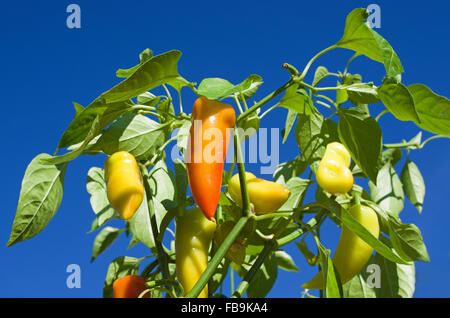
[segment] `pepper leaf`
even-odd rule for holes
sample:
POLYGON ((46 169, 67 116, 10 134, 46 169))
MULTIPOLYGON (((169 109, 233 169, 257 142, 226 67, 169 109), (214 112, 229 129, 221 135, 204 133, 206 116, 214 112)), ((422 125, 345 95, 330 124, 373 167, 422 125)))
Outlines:
POLYGON ((62 200, 64 183, 64 179, 67 163, 56 165, 41 164, 41 159, 52 157, 47 154, 40 154, 31 161, 26 170, 23 179, 16 213, 7 245, 8 246, 27 240, 37 235, 45 228, 56 213, 62 200))

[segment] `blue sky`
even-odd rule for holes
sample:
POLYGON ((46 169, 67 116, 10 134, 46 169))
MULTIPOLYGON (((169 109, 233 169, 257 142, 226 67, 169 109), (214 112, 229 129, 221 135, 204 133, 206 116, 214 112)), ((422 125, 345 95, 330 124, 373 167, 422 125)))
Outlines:
MULTIPOLYGON (((183 52, 179 65, 179 73, 189 80, 198 82, 207 77, 222 77, 236 84, 251 74, 259 74, 265 81, 256 98, 261 98, 280 86, 289 77, 280 64, 287 62, 300 68, 317 52, 339 40, 342 34, 346 15, 355 7, 367 7, 371 1, 275 1, 224 1, 220 2, 202 1, 73 1, 81 6, 81 29, 67 29, 66 22, 68 1, 10 2, 3 4, 0 16, 2 75, 1 83, 3 118, 2 130, 4 151, 1 157, 3 210, 0 216, 1 297, 101 297, 104 280, 109 262, 121 255, 140 257, 149 253, 142 245, 126 250, 129 241, 123 236, 94 262, 90 263, 94 234, 87 234, 94 218, 85 184, 87 172, 91 166, 103 166, 104 156, 84 156, 70 163, 66 174, 63 200, 58 212, 43 232, 31 240, 6 248, 17 204, 22 177, 28 163, 40 152, 53 153, 62 134, 74 116, 73 101, 85 106, 100 94, 120 81, 115 76, 116 69, 134 66, 142 49, 150 48, 157 54, 176 48, 183 52), (66 288, 66 267, 70 264, 80 264, 82 279, 80 289, 66 288)), ((450 7, 447 1, 375 1, 381 8, 381 27, 378 31, 389 41, 399 56, 404 66, 403 83, 424 83, 438 94, 448 97, 449 49, 447 16, 450 7)), ((415 297, 450 297, 450 252, 448 245, 450 217, 448 209, 450 140, 438 139, 429 143, 424 150, 411 152, 411 159, 419 166, 425 179, 427 194, 421 216, 408 201, 401 216, 404 223, 414 223, 421 229, 432 263, 416 263, 417 280, 415 297)), ((281 271, 270 297, 300 297, 301 284, 313 276, 317 269, 309 267, 293 244, 285 249, 293 256, 301 272, 295 273, 281 271)), ((413 138, 419 130, 413 123, 396 121, 392 115, 384 115, 380 121, 385 144, 413 138)), ((349 71, 359 73, 379 85, 384 74, 383 66, 364 57, 360 57, 351 64, 349 71)), ((331 71, 341 70, 352 53, 341 48, 324 56, 313 66, 324 65, 331 71)), ((340 232, 332 222, 326 222, 321 233, 326 247, 334 250, 340 232)), ((284 127, 286 109, 277 109, 262 120, 261 127, 284 127)), ((290 160, 299 153, 293 136, 281 148, 280 161, 290 160)), ((183 93, 184 110, 189 112, 196 96, 186 88, 183 93)), ((372 105, 373 114, 381 111, 381 105, 372 105)), ((258 173, 257 165, 249 165, 248 170, 258 173)))

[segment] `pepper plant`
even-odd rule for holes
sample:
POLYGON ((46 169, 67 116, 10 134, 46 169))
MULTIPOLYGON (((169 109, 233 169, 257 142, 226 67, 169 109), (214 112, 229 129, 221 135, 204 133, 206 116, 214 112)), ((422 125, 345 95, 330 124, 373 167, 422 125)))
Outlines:
MULTIPOLYGON (((287 63, 282 64, 288 78, 279 88, 264 97, 258 96, 258 88, 263 84, 261 76, 253 74, 236 86, 221 78, 205 78, 197 85, 179 74, 177 65, 182 52, 175 50, 156 55, 149 49, 144 50, 137 65, 128 69, 118 69, 116 76, 124 79, 85 107, 75 103, 75 116, 61 137, 55 155, 40 154, 32 160, 25 172, 8 246, 32 238, 45 228, 57 211, 62 199, 65 173, 70 161, 81 155, 111 155, 119 151, 130 152, 138 162, 145 190, 142 203, 132 217, 124 222, 124 228, 107 227, 107 222, 120 217, 108 201, 104 169, 94 166, 88 171, 87 186, 95 216, 90 232, 99 231, 94 241, 92 260, 96 258, 123 233, 130 237, 130 245, 143 244, 149 248, 149 254, 138 258, 123 256, 116 258, 108 268, 103 291, 104 297, 112 297, 114 281, 127 275, 139 275, 145 278, 152 297, 197 297, 207 284, 209 297, 221 297, 220 288, 231 267, 242 279, 230 297, 265 297, 273 286, 278 267, 290 270, 296 269, 292 256, 282 250, 286 244, 296 244, 300 254, 313 266, 319 266, 323 274, 323 297, 411 297, 415 288, 414 261, 430 261, 419 229, 415 224, 403 224, 400 217, 405 197, 421 212, 425 193, 425 185, 419 169, 412 159, 414 152, 423 148, 433 139, 450 137, 450 102, 423 84, 402 83, 403 66, 389 42, 365 23, 369 12, 365 9, 355 9, 347 17, 342 38, 310 59, 302 71, 287 63), (162 241, 170 239, 170 225, 188 209, 198 206, 190 195, 186 166, 182 159, 172 160, 166 147, 175 141, 182 154, 186 150, 192 116, 183 111, 182 88, 192 94, 232 104, 237 116, 233 134, 234 160, 229 170, 223 172, 222 191, 214 218, 217 225, 232 224, 224 237, 211 244, 207 266, 191 290, 185 292, 177 277, 175 243, 166 246, 162 241), (273 174, 273 180, 290 190, 289 198, 276 212, 256 215, 248 194, 241 143, 245 139, 239 128, 259 128, 259 119, 282 108, 288 109, 282 139, 295 138, 299 149, 297 158, 280 164, 273 174), (392 283, 373 288, 367 284, 367 267, 343 285, 329 250, 320 243, 319 231, 325 219, 331 219, 337 226, 346 228, 375 251, 365 266, 378 265, 384 277, 392 283), (347 194, 333 195, 317 186, 314 202, 304 202, 306 192, 317 182, 315 176, 327 145, 333 142, 341 143, 351 156, 350 170, 356 182, 347 194), (384 144, 378 120, 385 113, 390 113, 401 122, 410 121, 418 126, 418 134, 409 140, 391 144, 384 144), (360 75, 348 72, 350 63, 361 55, 384 65, 386 74, 378 87, 360 75), (324 66, 316 66, 311 84, 304 79, 321 56, 334 49, 350 49, 354 54, 339 71, 331 72, 324 66), (356 203, 375 211, 381 233, 377 238, 349 212, 356 203), (239 176, 242 201, 239 205, 227 192, 228 182, 236 169, 239 176), (228 256, 234 242, 241 242, 245 251, 242 262, 228 256), (337 86, 326 87, 319 85, 326 77, 335 77, 337 86), (312 235, 317 246, 308 246, 304 238, 312 235), (373 104, 384 105, 384 110, 375 115, 373 104), (424 141, 420 129, 434 134, 424 141), (156 95, 153 90, 161 86, 166 94, 156 95), (407 159, 403 167, 396 165, 405 154, 407 159), (172 98, 175 91, 179 98, 172 98)), ((311 278, 306 276, 299 286, 311 278)))

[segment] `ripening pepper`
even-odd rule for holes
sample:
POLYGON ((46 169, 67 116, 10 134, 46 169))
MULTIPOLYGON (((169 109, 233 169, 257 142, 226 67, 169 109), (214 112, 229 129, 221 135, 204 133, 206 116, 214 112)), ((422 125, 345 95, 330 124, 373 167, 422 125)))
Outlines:
MULTIPOLYGON (((176 218, 175 242, 176 260, 176 268, 177 276, 186 294, 190 291, 206 268, 208 263, 208 253, 214 234, 216 227, 216 222, 208 220, 198 208, 185 210, 183 215, 176 218)), ((200 298, 208 298, 208 288, 207 284, 198 296, 200 298)))
POLYGON ((316 178, 319 186, 331 194, 335 195, 344 194, 351 190, 354 181, 352 173, 349 168, 351 159, 350 155, 346 148, 341 144, 337 142, 333 142, 328 144, 324 155, 320 162, 319 167, 316 174, 316 178))
MULTIPOLYGON (((340 238, 335 252, 333 256, 332 261, 338 272, 342 284, 344 284, 350 280, 361 271, 368 261, 373 252, 373 248, 355 234, 344 225, 343 225, 340 238)), ((380 230, 377 215, 370 207, 357 204, 351 207, 349 211, 352 216, 374 236, 378 238, 380 230)), ((323 273, 320 271, 313 279, 303 285, 302 288, 311 289, 323 289, 323 273)))
POLYGON ((213 218, 218 204, 221 190, 222 174, 230 136, 230 129, 234 127, 236 118, 233 107, 214 100, 210 100, 205 97, 199 97, 194 104, 192 114, 192 124, 188 141, 186 156, 186 162, 188 178, 191 191, 194 199, 208 220, 213 218))
POLYGON ((120 215, 125 221, 132 217, 141 204, 144 196, 144 188, 139 167, 133 155, 125 151, 121 151, 115 153, 107 158, 104 165, 105 167, 105 177, 107 185, 107 196, 111 205, 120 215))
MULTIPOLYGON (((264 214, 273 212, 277 210, 286 202, 290 195, 290 190, 278 183, 258 178, 254 175, 252 173, 246 172, 246 177, 247 189, 250 201, 253 205, 255 214, 264 214)), ((242 207, 242 200, 239 174, 235 174, 230 180, 228 186, 228 191, 231 197, 242 207)))
MULTIPOLYGON (((147 289, 148 289, 146 285, 146 280, 140 276, 136 275, 129 275, 116 279, 113 284, 113 298, 138 298, 141 293, 147 289)), ((150 298, 150 292, 146 292, 141 298, 150 298)))

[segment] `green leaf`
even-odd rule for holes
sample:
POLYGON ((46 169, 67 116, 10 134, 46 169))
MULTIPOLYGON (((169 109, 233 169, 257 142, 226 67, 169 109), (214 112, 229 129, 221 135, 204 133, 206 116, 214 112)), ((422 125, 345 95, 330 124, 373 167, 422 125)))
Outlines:
POLYGON ((144 258, 138 259, 133 257, 123 256, 115 259, 110 263, 105 280, 103 290, 103 298, 113 298, 113 284, 116 279, 129 275, 139 275, 139 266, 144 258))
POLYGON ((293 159, 280 164, 274 171, 273 176, 273 180, 278 183, 283 184, 281 185, 286 186, 286 184, 290 179, 298 176, 302 174, 306 169, 307 165, 305 161, 303 160, 301 156, 297 156, 297 157, 293 159))
POLYGON ((243 135, 245 141, 256 133, 260 126, 260 119, 256 112, 253 112, 248 116, 243 119, 240 123, 241 128, 245 131, 239 135, 242 137, 243 135))
POLYGON ((208 293, 211 295, 222 285, 224 280, 227 275, 230 266, 230 262, 225 256, 219 264, 214 273, 211 277, 208 283, 208 293))
POLYGON ((151 221, 151 217, 148 205, 148 202, 153 202, 151 198, 149 200, 145 191, 144 196, 142 203, 138 209, 134 214, 128 221, 130 226, 130 230, 137 239, 149 248, 151 249, 155 247, 155 240, 152 228, 151 221))
POLYGON ((340 119, 338 125, 339 137, 341 141, 349 151, 354 161, 373 182, 376 182, 378 171, 377 165, 382 149, 382 132, 375 119, 365 112, 356 108, 342 109, 339 110, 339 115, 340 119))
POLYGON ((84 109, 85 108, 81 105, 75 102, 73 102, 73 105, 75 109, 76 114, 75 115, 75 119, 84 109))
POLYGON ((289 109, 286 117, 285 126, 283 133, 283 139, 282 143, 284 144, 287 139, 295 121, 297 117, 297 113, 289 109))
MULTIPOLYGON (((415 267, 413 262, 411 265, 398 264, 390 261, 376 252, 369 260, 367 264, 359 274, 343 286, 344 297, 349 298, 399 298, 397 297, 408 298, 413 297, 415 289, 415 267)), ((379 238, 389 246, 388 240, 383 237, 379 238)))
POLYGON ((403 259, 396 254, 392 252, 390 248, 375 237, 362 225, 356 220, 353 217, 346 209, 341 209, 341 214, 339 218, 346 227, 355 234, 363 240, 369 245, 376 251, 387 259, 397 263, 404 264, 409 264, 409 262, 403 259))
POLYGON ((108 227, 103 228, 100 232, 96 237, 94 241, 92 254, 91 261, 92 262, 103 252, 111 245, 124 230, 108 226, 108 227))
POLYGON ((166 132, 164 129, 165 127, 158 123, 143 115, 135 114, 126 114, 121 117, 105 131, 97 142, 97 146, 101 148, 106 154, 110 155, 118 151, 126 151, 134 155, 137 160, 149 160, 156 152, 165 141, 166 132))
POLYGON ((304 240, 303 238, 300 242, 295 242, 296 245, 305 258, 309 265, 313 266, 317 266, 319 261, 319 259, 318 255, 316 255, 309 250, 307 245, 304 240))
POLYGON ((92 167, 88 172, 87 180, 86 184, 87 192, 91 195, 90 200, 91 206, 93 210, 97 217, 95 224, 90 230, 92 231, 100 227, 108 221, 113 218, 117 216, 115 211, 110 204, 107 195, 106 183, 103 169, 96 167, 92 167))
POLYGON ((131 100, 108 104, 100 97, 95 100, 76 116, 66 129, 58 144, 58 149, 70 146, 84 141, 86 137, 89 133, 97 116, 99 117, 100 129, 103 129, 120 116, 128 111, 133 104, 131 100))
MULTIPOLYGON (((248 298, 262 298, 266 296, 272 288, 276 280, 278 272, 277 260, 274 253, 270 253, 266 258, 259 271, 255 275, 251 281, 247 290, 247 294, 248 298)), ((246 276, 239 274, 243 277, 246 276)))
POLYGON ((368 18, 369 14, 368 10, 363 8, 354 9, 348 16, 347 15, 344 33, 342 37, 336 45, 340 47, 349 49, 364 55, 374 60, 384 64, 387 74, 393 77, 403 72, 404 71, 397 55, 387 41, 367 25, 364 21, 368 18))
POLYGON ((278 250, 274 252, 277 261, 278 267, 284 270, 289 271, 299 272, 300 271, 292 258, 289 254, 282 250, 278 250))
POLYGON ((425 194, 425 185, 424 180, 417 165, 413 161, 408 160, 405 165, 401 173, 401 180, 407 197, 410 201, 417 209, 420 214, 422 211, 425 194))
POLYGON ((173 50, 168 52, 152 57, 143 63, 126 79, 106 92, 104 92, 101 96, 107 103, 120 102, 137 96, 143 93, 163 84, 187 83, 187 81, 178 74, 177 65, 178 61, 181 56, 181 51, 173 50))
POLYGON ((329 73, 326 67, 322 66, 318 66, 316 69, 314 76, 313 83, 312 81, 312 86, 316 86, 324 79, 329 75, 329 73))
POLYGON ((152 192, 152 197, 154 198, 162 204, 166 210, 170 210, 176 206, 176 194, 175 177, 172 172, 172 171, 168 169, 166 164, 164 160, 159 160, 153 167, 149 174, 149 181, 152 192))
POLYGON ((413 97, 417 113, 419 114, 420 123, 415 122, 421 128, 436 134, 440 134, 446 136, 450 136, 450 101, 445 97, 437 95, 426 86, 422 84, 413 84, 407 87, 413 97))
POLYGON ((188 185, 188 178, 187 173, 186 166, 184 162, 178 159, 174 160, 175 179, 176 191, 177 205, 182 205, 186 204, 186 197, 188 185))
POLYGON ((388 84, 384 83, 377 89, 379 97, 389 111, 398 119, 402 121, 413 121, 419 124, 420 120, 415 108, 414 101, 412 96, 408 90, 404 85, 400 83, 394 84, 388 84))
POLYGON ((9 246, 29 239, 37 235, 45 228, 56 213, 62 200, 65 172, 67 167, 67 163, 59 165, 49 165, 41 163, 41 159, 52 157, 47 154, 40 154, 31 161, 26 170, 23 178, 16 212, 7 246, 9 246))
POLYGON ((355 104, 371 104, 378 103, 380 100, 375 86, 371 83, 356 83, 346 86, 342 86, 342 89, 345 89, 351 102, 355 104))
POLYGON ((279 102, 279 106, 284 107, 295 112, 300 114, 311 115, 313 106, 311 99, 303 90, 299 90, 297 85, 291 85, 286 89, 285 93, 279 102))
POLYGON ((389 232, 390 240, 393 246, 400 256, 406 259, 418 261, 430 262, 429 256, 420 231, 414 224, 402 224, 399 219, 391 216, 389 218, 389 232), (407 257, 403 256, 406 255, 407 257))
POLYGON ((371 182, 369 184, 370 198, 383 209, 397 216, 403 209, 404 205, 404 196, 403 187, 401 182, 397 174, 392 166, 388 163, 380 169, 377 176, 376 185, 371 182))
POLYGON ((249 99, 250 98, 255 94, 258 89, 263 83, 262 81, 255 81, 257 82, 252 82, 248 88, 246 89, 244 89, 240 92, 245 99, 249 99))
POLYGON ((116 76, 120 78, 126 78, 133 74, 140 66, 151 58, 153 57, 153 53, 150 49, 146 48, 140 55, 139 54, 140 60, 139 64, 131 68, 127 69, 118 69, 116 72, 116 76))
POLYGON ((326 145, 330 142, 337 141, 337 132, 336 123, 330 120, 324 120, 323 116, 316 110, 310 115, 299 115, 298 118, 295 131, 295 137, 303 157, 310 166, 314 173, 317 171, 321 159, 325 153, 326 145))
POLYGON ((313 183, 309 180, 305 180, 298 177, 293 177, 286 182, 285 186, 289 189, 291 193, 287 201, 280 208, 280 210, 291 210, 299 206, 303 200, 305 194, 307 189, 313 183))
POLYGON ((251 87, 253 83, 259 82, 263 79, 258 75, 253 74, 246 78, 241 84, 235 85, 224 79, 220 78, 207 78, 202 81, 199 86, 197 91, 199 95, 204 96, 210 99, 217 99, 223 97, 227 97, 233 94, 241 92, 244 94, 247 93, 247 96, 251 96, 254 89, 256 92, 255 86, 251 87))
POLYGON ((402 157, 402 153, 401 148, 389 148, 382 152, 378 166, 380 170, 383 166, 384 166, 389 163, 393 168, 400 161, 402 157))
POLYGON ((338 272, 335 270, 334 265, 330 257, 330 250, 326 249, 320 242, 317 236, 313 235, 315 240, 318 248, 321 267, 321 270, 324 277, 323 281, 325 282, 324 293, 325 298, 341 298, 342 292, 342 287, 340 281, 338 272))
POLYGON ((102 129, 101 124, 100 118, 98 115, 93 122, 91 127, 84 141, 80 144, 81 145, 74 150, 59 156, 54 156, 47 158, 42 158, 42 163, 47 164, 51 164, 55 165, 65 163, 75 159, 80 155, 81 155, 95 137, 100 134, 102 129))
POLYGON ((137 96, 137 103, 138 105, 155 106, 157 105, 161 98, 161 97, 155 95, 149 92, 144 92, 144 93, 137 96))

